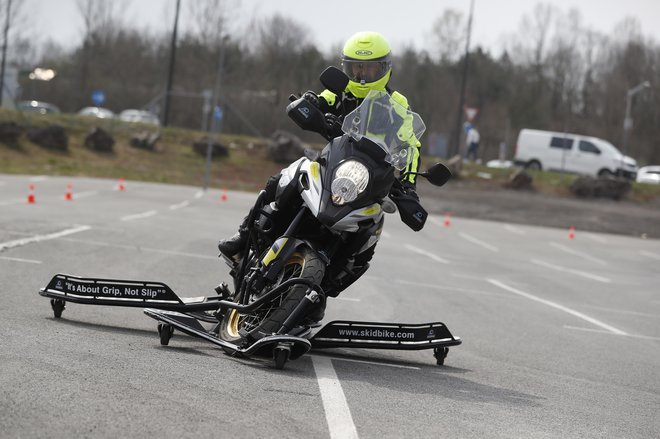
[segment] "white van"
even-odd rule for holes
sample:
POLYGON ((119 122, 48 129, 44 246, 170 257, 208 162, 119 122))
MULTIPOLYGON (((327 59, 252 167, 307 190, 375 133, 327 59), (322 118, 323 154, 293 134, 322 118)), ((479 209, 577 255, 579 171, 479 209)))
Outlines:
POLYGON ((624 155, 612 144, 602 139, 574 134, 527 129, 522 129, 518 138, 514 160, 515 164, 529 169, 546 170, 601 176, 621 175, 634 181, 637 171, 637 162, 630 157, 624 155))

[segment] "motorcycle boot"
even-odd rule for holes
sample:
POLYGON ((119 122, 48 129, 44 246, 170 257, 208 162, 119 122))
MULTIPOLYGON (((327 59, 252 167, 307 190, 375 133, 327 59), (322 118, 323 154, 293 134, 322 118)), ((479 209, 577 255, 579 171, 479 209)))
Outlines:
POLYGON ((222 255, 231 260, 240 259, 240 253, 246 246, 249 235, 247 227, 247 221, 248 217, 246 216, 240 226, 237 233, 230 237, 222 240, 218 242, 218 249, 222 255))

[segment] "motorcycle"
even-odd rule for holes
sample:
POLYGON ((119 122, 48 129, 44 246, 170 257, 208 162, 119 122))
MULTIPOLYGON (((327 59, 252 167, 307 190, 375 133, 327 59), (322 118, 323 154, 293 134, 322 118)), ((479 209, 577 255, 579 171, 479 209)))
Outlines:
MULTIPOLYGON (((320 153, 308 153, 281 171, 274 201, 266 202, 266 191, 261 191, 247 218, 248 240, 238 260, 225 257, 234 283, 233 291, 224 283, 215 288, 217 295, 194 301, 181 299, 164 284, 145 283, 154 293, 140 303, 122 296, 130 282, 79 278, 59 274, 39 293, 50 298, 56 317, 61 315, 65 301, 111 305, 148 307, 144 313, 157 320, 161 344, 167 345, 175 329, 214 343, 232 355, 271 355, 278 370, 290 359, 298 358, 312 348, 346 346, 386 349, 433 349, 438 364, 443 364, 449 347, 462 343, 441 322, 418 324, 336 321, 329 323, 312 335, 323 315, 327 299, 336 296, 359 278, 367 269, 384 224, 384 214, 398 212, 402 221, 415 231, 422 230, 428 215, 415 196, 407 193, 402 182, 410 173, 394 174, 403 171, 414 157, 413 149, 426 128, 420 116, 397 103, 384 91, 371 91, 358 107, 342 119, 323 114, 308 94, 292 97, 286 112, 301 129, 318 132, 330 141, 320 153), (91 283, 115 290, 113 300, 85 294, 79 286, 91 283), (214 323, 209 331, 200 322, 214 323)), ((341 70, 331 66, 319 76, 323 86, 340 95, 349 80, 341 70)), ((415 173, 437 186, 445 184, 451 176, 449 168, 439 163, 422 172, 415 173)))

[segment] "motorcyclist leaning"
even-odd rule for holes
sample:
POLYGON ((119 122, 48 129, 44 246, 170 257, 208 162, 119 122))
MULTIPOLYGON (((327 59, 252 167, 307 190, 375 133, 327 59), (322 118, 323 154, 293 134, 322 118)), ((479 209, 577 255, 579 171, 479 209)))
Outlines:
MULTIPOLYGON (((348 39, 343 48, 341 60, 342 69, 349 78, 348 84, 340 97, 327 89, 317 95, 312 92, 306 92, 303 97, 318 107, 331 121, 336 118, 339 122, 334 124, 334 132, 324 134, 334 137, 341 135, 341 120, 361 103, 371 90, 385 90, 393 100, 405 108, 409 108, 407 100, 402 94, 389 88, 389 83, 392 73, 391 52, 389 42, 378 32, 359 32, 348 39)), ((375 240, 369 240, 367 244, 356 254, 347 273, 341 273, 336 277, 344 277, 338 281, 336 294, 351 284, 365 272, 374 252, 375 240)), ((226 257, 235 259, 245 247, 248 237, 247 216, 235 235, 219 242, 218 248, 226 257)), ((265 187, 267 204, 275 201, 280 174, 270 178, 265 187)), ((416 175, 411 173, 403 179, 401 192, 418 199, 415 189, 416 175)), ((401 173, 417 172, 420 162, 419 141, 412 150, 413 157, 409 164, 401 173)))

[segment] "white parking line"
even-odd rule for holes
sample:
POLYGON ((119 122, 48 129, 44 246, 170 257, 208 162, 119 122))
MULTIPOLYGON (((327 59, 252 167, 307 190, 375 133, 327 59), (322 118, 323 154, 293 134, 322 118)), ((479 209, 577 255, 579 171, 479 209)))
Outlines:
POLYGON ((5 206, 17 204, 26 203, 26 199, 28 198, 25 198, 21 199, 13 199, 6 201, 0 202, 0 206, 5 206))
POLYGON ((48 176, 47 176, 41 175, 43 176, 38 176, 32 177, 28 180, 31 182, 39 182, 44 181, 48 179, 48 176))
POLYGON ((381 237, 388 239, 389 239, 393 236, 389 233, 384 231, 381 232, 381 237))
POLYGON ((188 201, 184 201, 182 202, 177 204, 171 205, 169 207, 170 210, 174 210, 186 207, 191 203, 188 201))
POLYGON ((132 250, 140 249, 140 251, 157 253, 178 256, 182 256, 203 259, 218 260, 218 257, 212 256, 180 252, 169 250, 158 249, 143 247, 137 245, 113 244, 104 242, 71 238, 65 238, 64 240, 72 242, 77 242, 85 244, 116 248, 132 250))
POLYGON ((550 242, 550 245, 565 252, 578 256, 590 261, 597 263, 601 265, 607 265, 606 261, 596 258, 590 255, 576 250, 565 246, 561 244, 553 242, 550 242))
POLYGON ((450 262, 449 261, 434 254, 417 248, 411 245, 407 244, 404 246, 409 250, 413 252, 427 257, 437 262, 438 262, 445 264, 449 264, 450 262))
POLYGON ((358 438, 358 436, 347 401, 340 383, 332 364, 332 360, 326 357, 312 356, 312 361, 317 378, 330 435, 332 439, 347 438, 358 438))
POLYGON ((201 191, 196 192, 194 196, 195 199, 199 199, 200 198, 204 195, 204 191, 200 190, 201 191))
POLYGON ((554 302, 540 298, 531 294, 521 291, 494 279, 485 279, 490 283, 500 288, 521 296, 560 310, 598 326, 614 334, 621 335, 628 335, 627 333, 580 312, 576 311, 554 302))
POLYGON ((533 258, 530 262, 543 267, 553 269, 557 271, 569 273, 579 276, 594 280, 605 283, 611 283, 611 280, 607 278, 589 273, 578 270, 575 270, 559 266, 542 261, 534 259, 533 258))
POLYGON ((72 234, 92 229, 90 226, 79 226, 74 228, 68 229, 62 231, 44 235, 40 235, 34 236, 28 238, 24 238, 3 243, 0 243, 0 251, 16 247, 23 246, 30 243, 36 242, 40 242, 48 240, 55 239, 72 234))
MULTIPOLYGON (((457 287, 449 286, 441 284, 431 284, 398 279, 394 282, 401 284, 414 286, 422 288, 430 288, 439 290, 444 291, 450 291, 462 293, 475 294, 494 296, 507 297, 511 297, 508 295, 495 293, 488 291, 469 289, 457 287)), ((478 279, 482 280, 483 276, 478 279)), ((383 279, 378 278, 379 281, 383 279)))
MULTIPOLYGON (((611 332, 591 328, 573 327, 575 326, 564 325, 563 327, 566 329, 577 330, 600 333, 611 334, 611 332)), ((616 334, 619 335, 636 338, 654 340, 660 340, 660 337, 647 336, 643 335, 631 334, 616 334)))
POLYGON ((86 192, 73 193, 72 196, 75 199, 80 199, 96 195, 98 194, 98 191, 84 191, 86 192))
POLYGON ((482 247, 494 252, 499 252, 499 249, 472 236, 462 232, 458 235, 467 240, 482 247))
POLYGON ((28 263, 36 264, 40 264, 43 262, 41 261, 28 259, 16 258, 0 256, 0 260, 6 260, 10 261, 28 263))
POLYGON ((138 214, 128 215, 121 218, 121 221, 128 221, 146 218, 157 214, 158 213, 155 209, 150 211, 145 212, 138 214))
POLYGON ((653 259, 660 260, 660 255, 651 252, 645 251, 640 251, 639 253, 642 255, 653 259))
POLYGON ((361 302, 361 299, 344 297, 335 297, 337 298, 333 298, 333 300, 337 300, 353 302, 361 302))
POLYGON ((587 233, 583 235, 594 241, 601 243, 606 243, 608 242, 607 239, 601 236, 590 233, 587 233))
POLYGON ((518 227, 516 227, 512 225, 507 224, 503 227, 508 231, 519 235, 526 235, 526 231, 518 227))

